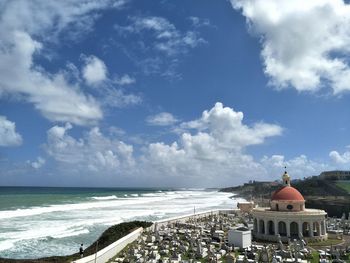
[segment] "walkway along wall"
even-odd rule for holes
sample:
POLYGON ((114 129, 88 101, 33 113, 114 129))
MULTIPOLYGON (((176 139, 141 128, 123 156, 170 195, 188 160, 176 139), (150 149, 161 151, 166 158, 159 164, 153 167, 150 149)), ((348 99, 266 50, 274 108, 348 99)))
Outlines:
POLYGON ((108 261, 108 260, 112 258, 122 250, 129 244, 134 241, 142 234, 143 230, 143 228, 138 228, 138 229, 134 231, 113 243, 101 250, 97 252, 97 256, 94 254, 80 259, 72 262, 73 263, 104 263, 108 261), (96 262, 95 260, 96 257, 96 262))
MULTIPOLYGON (((105 248, 97 252, 96 263, 104 263, 115 256, 121 251, 129 244, 136 240, 143 232, 143 228, 140 228, 118 240, 105 248)), ((153 222, 154 224, 150 227, 145 230, 154 229, 155 225, 159 226, 174 223, 183 223, 190 218, 198 218, 205 217, 210 215, 227 214, 233 214, 239 211, 238 209, 223 209, 219 210, 215 210, 202 212, 166 219, 153 222)), ((72 262, 73 263, 95 263, 95 254, 88 256, 72 262)))

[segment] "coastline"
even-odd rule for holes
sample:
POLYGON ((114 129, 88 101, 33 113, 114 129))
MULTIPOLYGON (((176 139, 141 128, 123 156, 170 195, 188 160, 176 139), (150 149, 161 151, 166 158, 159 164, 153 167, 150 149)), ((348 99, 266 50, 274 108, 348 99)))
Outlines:
MULTIPOLYGON (((95 258, 95 253, 89 255, 81 259, 80 260, 77 252, 75 254, 63 256, 56 256, 48 257, 33 259, 20 259, 4 258, 0 258, 0 263, 21 263, 25 262, 32 263, 65 262, 85 263, 90 261, 95 258)), ((225 214, 233 214, 239 211, 238 209, 218 209, 216 210, 212 210, 204 211, 192 214, 187 214, 183 215, 155 221, 153 222, 144 222, 147 223, 151 223, 151 226, 147 227, 153 229, 157 226, 166 225, 172 223, 180 223, 185 221, 190 218, 198 218, 205 217, 210 215, 225 214)), ((97 258, 105 257, 105 252, 106 254, 110 250, 109 246, 113 247, 113 245, 122 239, 131 234, 135 231, 134 235, 135 234, 143 232, 138 228, 135 230, 127 233, 118 239, 104 247, 100 249, 97 253, 97 258)), ((99 237, 94 243, 89 246, 89 248, 94 249, 96 242, 102 237, 99 237)), ((135 221, 130 222, 126 222, 118 224, 112 227, 117 227, 123 224, 128 223, 134 223, 135 221)), ((127 244, 122 247, 121 249, 134 240, 134 239, 127 240, 127 244)))
MULTIPOLYGON (((97 215, 102 214, 104 218, 102 221, 95 217, 95 212, 92 210, 81 210, 95 222, 100 223, 94 223, 93 227, 99 227, 100 231, 98 235, 89 242, 84 238, 81 243, 88 244, 93 244, 97 237, 108 227, 102 222, 115 222, 113 225, 120 222, 129 222, 135 220, 144 220, 148 221, 167 220, 173 217, 182 217, 192 213, 195 204, 196 213, 209 210, 229 208, 235 207, 235 203, 241 200, 234 195, 230 194, 218 194, 217 190, 210 189, 210 190, 185 191, 156 193, 133 196, 127 198, 123 198, 103 200, 106 196, 110 196, 109 192, 104 194, 102 199, 92 200, 94 204, 103 205, 102 210, 97 215), (119 216, 124 208, 128 214, 125 220, 114 220, 115 216, 119 216), (118 204, 120 201, 122 205, 115 208, 109 209, 110 205, 118 204), (135 206, 126 205, 131 202, 135 202, 135 206), (152 202, 156 199, 156 203, 152 202), (197 206, 196 204, 203 204, 197 206), (124 205, 124 199, 126 202, 124 205)), ((51 257, 53 255, 68 255, 77 251, 77 244, 80 244, 80 237, 78 236, 70 240, 79 240, 69 247, 74 251, 62 254, 58 251, 63 251, 62 247, 58 246, 59 250, 47 256, 45 255, 40 256, 41 252, 40 248, 33 248, 38 256, 34 257, 25 257, 26 254, 21 254, 19 249, 17 253, 12 253, 13 257, 7 253, 0 253, 1 257, 7 259, 13 259, 19 262, 21 259, 32 260, 51 257), (22 255, 18 259, 16 255, 22 255)), ((49 249, 53 247, 52 241, 59 240, 61 243, 60 239, 45 239, 42 242, 42 247, 47 251, 51 251, 46 249, 46 242, 49 249)), ((62 212, 50 212, 47 214, 43 214, 44 217, 51 216, 51 213, 56 216, 62 212)), ((24 223, 27 217, 22 217, 22 212, 18 211, 21 217, 17 218, 24 223)), ((42 229, 37 229, 32 224, 32 232, 36 233, 42 229)), ((15 222, 11 219, 3 219, 2 222, 15 222)), ((64 212, 67 216, 71 216, 71 211, 64 212)), ((89 195, 89 199, 95 198, 96 195, 89 195)), ((78 216, 82 218, 85 216, 79 212, 78 216)), ((37 218, 43 218, 40 214, 34 216, 37 218)), ((43 237, 50 235, 48 231, 43 237)), ((16 244, 20 250, 21 244, 16 244)), ((84 219, 83 223, 90 222, 84 219)), ((6 227, 3 223, 1 227, 6 227)), ((49 210, 46 206, 45 210, 49 210)))

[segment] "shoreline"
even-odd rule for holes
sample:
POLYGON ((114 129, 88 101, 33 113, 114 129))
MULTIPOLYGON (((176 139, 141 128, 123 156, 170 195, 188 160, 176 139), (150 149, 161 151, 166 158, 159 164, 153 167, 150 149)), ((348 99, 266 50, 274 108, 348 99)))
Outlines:
MULTIPOLYGON (((131 222, 134 220, 145 220, 154 222, 159 221, 166 221, 171 220, 175 218, 179 218, 191 216, 193 215, 188 208, 188 203, 189 202, 185 203, 187 207, 184 211, 180 212, 176 209, 173 211, 169 211, 162 215, 158 216, 158 218, 153 218, 151 211, 149 215, 141 216, 136 215, 130 218, 126 218, 123 222, 131 222), (158 219, 159 217, 162 219, 158 219)), ((200 206, 196 207, 196 215, 210 211, 220 209, 228 209, 235 208, 235 203, 241 201, 238 197, 233 194, 226 193, 225 197, 227 201, 221 202, 222 196, 218 202, 218 206, 212 206, 208 205, 208 207, 202 207, 200 206)), ((25 260, 38 260, 52 256, 57 256, 57 253, 55 254, 39 256, 40 257, 19 258, 11 257, 10 253, 8 258, 4 255, 1 256, 3 260, 15 260, 19 262, 25 260)), ((85 244, 91 244, 97 239, 95 238, 88 242, 82 242, 85 244)), ((72 254, 72 250, 67 253, 60 255, 65 256, 72 254)), ((102 230, 101 233, 109 227, 102 228, 102 224, 97 224, 100 225, 102 230)), ((209 191, 214 193, 213 197, 217 191, 212 189, 209 191)), ((14 255, 20 255, 21 251, 16 253, 11 253, 14 255)), ((51 243, 48 243, 47 246, 52 247, 51 243)), ((196 199, 194 199, 194 203, 196 203, 196 199)), ((43 247, 47 245, 42 245, 43 247)))
MULTIPOLYGON (((213 210, 207 210, 192 214, 187 214, 154 221, 149 222, 153 224, 148 228, 153 228, 157 226, 162 226, 160 225, 180 222, 184 222, 190 218, 199 218, 204 217, 210 215, 214 215, 222 213, 233 214, 239 211, 239 209, 215 209, 213 210)), ((0 263, 22 263, 26 262, 31 263, 35 263, 62 262, 61 259, 66 258, 74 257, 77 253, 69 255, 57 256, 46 257, 31 259, 26 259, 4 258, 0 258, 0 263), (55 258, 60 259, 57 261, 55 261, 55 258)), ((123 236, 107 246, 97 251, 98 258, 104 255, 103 253, 101 256, 101 251, 114 244, 122 239, 126 236, 136 231, 137 229, 132 232, 123 236)), ((80 259, 76 259, 72 262, 80 263, 89 262, 84 258, 94 258, 96 254, 92 254, 80 259)), ((119 226, 124 223, 132 223, 136 221, 130 221, 129 222, 125 222, 112 226, 115 227, 119 226)), ((93 247, 96 242, 100 237, 93 243, 88 247, 93 247)), ((70 262, 69 260, 64 262, 70 262)))

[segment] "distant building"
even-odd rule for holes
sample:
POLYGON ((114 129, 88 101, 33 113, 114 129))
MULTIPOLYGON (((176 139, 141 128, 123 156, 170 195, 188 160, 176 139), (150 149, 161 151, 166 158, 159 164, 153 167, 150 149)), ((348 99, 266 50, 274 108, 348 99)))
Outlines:
POLYGON ((254 219, 253 236, 258 239, 272 241, 278 241, 280 235, 281 241, 286 241, 290 238, 304 238, 307 240, 327 240, 326 223, 325 221, 327 214, 324 210, 314 209, 305 209, 305 200, 299 191, 290 185, 290 176, 285 172, 282 177, 283 185, 282 187, 273 193, 270 202, 270 207, 257 207, 252 210, 252 215, 254 219))
POLYGON ((327 180, 350 180, 350 171, 339 170, 335 170, 333 171, 326 171, 322 172, 319 176, 320 179, 327 180))
POLYGON ((239 208, 242 213, 250 213, 253 209, 255 206, 254 202, 250 201, 251 202, 242 202, 244 201, 236 203, 238 208, 239 208))
POLYGON ((233 245, 235 247, 243 248, 247 248, 251 246, 251 241, 252 239, 251 234, 251 230, 245 227, 239 227, 241 228, 231 229, 228 232, 228 241, 229 245, 233 245))

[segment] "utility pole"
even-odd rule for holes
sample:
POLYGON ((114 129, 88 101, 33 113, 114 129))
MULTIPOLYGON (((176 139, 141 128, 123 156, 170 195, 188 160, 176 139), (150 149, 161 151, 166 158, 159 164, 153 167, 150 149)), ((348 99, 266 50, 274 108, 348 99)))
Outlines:
POLYGON ((98 241, 97 239, 96 246, 96 251, 95 256, 94 263, 96 263, 97 258, 98 246, 98 241))

